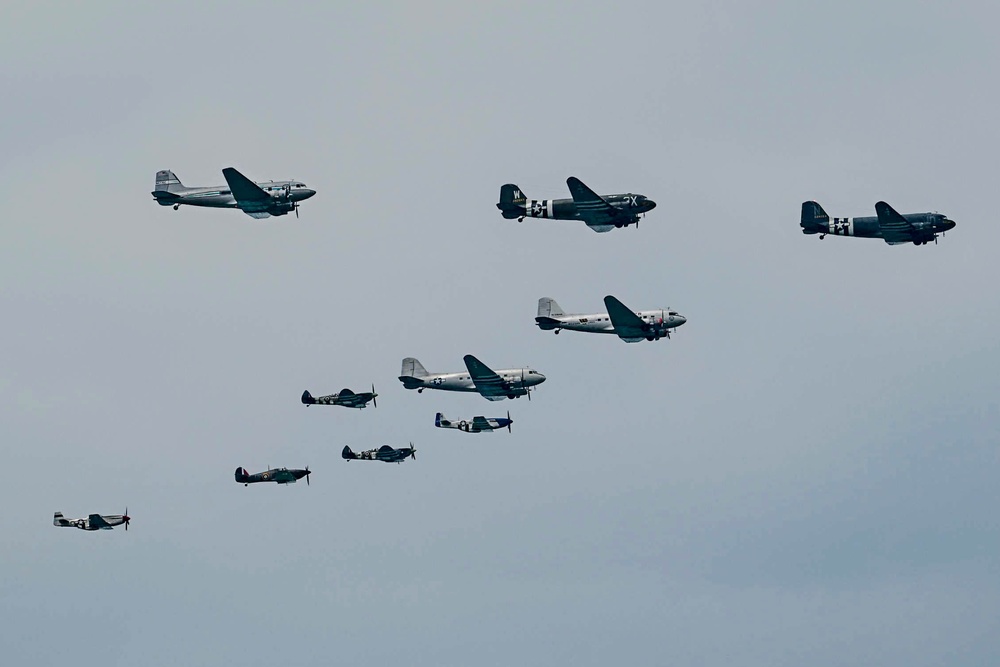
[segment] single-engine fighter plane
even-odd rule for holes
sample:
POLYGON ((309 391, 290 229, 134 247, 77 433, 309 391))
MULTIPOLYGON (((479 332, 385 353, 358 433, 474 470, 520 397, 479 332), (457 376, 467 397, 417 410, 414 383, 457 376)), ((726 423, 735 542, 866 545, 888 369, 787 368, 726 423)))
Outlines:
POLYGON ((346 460, 375 460, 379 461, 400 463, 409 458, 415 459, 415 450, 412 441, 409 447, 395 449, 389 445, 384 445, 376 449, 367 450, 359 452, 354 452, 349 446, 345 446, 342 452, 342 457, 346 460))
POLYGON ((69 519, 64 518, 63 512, 54 512, 54 517, 53 524, 58 527, 73 527, 87 531, 106 530, 112 530, 114 526, 120 525, 124 524, 127 532, 130 518, 126 507, 124 515, 108 515, 90 514, 87 518, 69 519))
POLYGON ((527 395, 530 401, 530 392, 534 386, 545 381, 545 376, 530 368, 506 369, 494 371, 488 367, 472 355, 465 355, 464 359, 468 372, 430 374, 416 358, 403 358, 400 379, 406 389, 416 389, 420 394, 425 388, 449 391, 468 392, 477 392, 488 400, 497 401, 507 398, 512 399, 527 395))
POLYGON ((316 192, 297 180, 253 182, 234 168, 230 167, 222 170, 228 186, 185 187, 171 170, 161 170, 156 173, 154 190, 151 194, 160 206, 173 206, 175 211, 182 205, 218 208, 236 208, 256 219, 285 215, 293 210, 298 218, 298 202, 314 196, 316 192))
POLYGON ((281 468, 269 469, 263 472, 250 475, 245 468, 240 467, 235 470, 235 481, 243 484, 247 486, 252 483, 267 482, 274 482, 281 485, 294 483, 305 476, 308 485, 311 472, 307 465, 305 469, 295 469, 281 468))
POLYGON ((458 420, 448 420, 442 413, 438 412, 435 418, 435 426, 441 428, 446 428, 455 429, 469 433, 490 432, 507 427, 509 433, 511 430, 512 420, 508 411, 506 418, 487 418, 483 416, 476 416, 469 420, 464 419, 458 420))
POLYGON ((900 214, 884 201, 877 202, 875 206, 877 215, 873 217, 847 218, 831 218, 816 201, 807 201, 802 204, 800 225, 804 234, 819 234, 821 240, 828 234, 839 236, 852 236, 866 238, 882 238, 887 244, 894 245, 909 243, 920 245, 933 241, 937 244, 937 236, 955 227, 956 223, 944 215, 937 213, 900 214))
POLYGON ((672 309, 633 311, 609 294, 604 300, 608 312, 591 314, 566 314, 553 299, 546 297, 539 298, 537 314, 535 320, 538 327, 543 330, 554 330, 556 335, 563 329, 591 333, 616 334, 625 342, 637 342, 645 339, 651 341, 663 337, 670 338, 670 332, 686 322, 686 318, 672 309))
POLYGON ((572 198, 551 200, 528 200, 519 186, 507 183, 501 187, 498 208, 505 219, 516 219, 520 222, 526 217, 565 220, 580 220, 596 232, 604 232, 634 224, 638 226, 639 218, 656 206, 655 202, 643 195, 631 194, 599 195, 575 177, 568 177, 567 182, 572 198))
POLYGON ((337 393, 325 396, 317 397, 313 397, 308 390, 304 391, 301 397, 301 402, 307 406, 316 404, 323 405, 331 405, 362 409, 370 402, 377 408, 377 403, 376 399, 377 395, 372 384, 372 391, 356 393, 347 387, 337 393))

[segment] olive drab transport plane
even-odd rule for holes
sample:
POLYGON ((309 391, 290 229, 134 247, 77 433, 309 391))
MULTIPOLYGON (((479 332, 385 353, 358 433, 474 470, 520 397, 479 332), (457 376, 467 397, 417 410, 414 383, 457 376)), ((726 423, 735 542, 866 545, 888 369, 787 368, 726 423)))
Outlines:
POLYGON ((554 330, 556 335, 563 329, 589 333, 616 334, 626 342, 638 342, 644 339, 651 341, 658 340, 662 337, 670 338, 670 332, 686 322, 686 318, 672 309, 633 311, 612 295, 607 295, 604 300, 607 309, 607 313, 583 314, 566 314, 553 299, 546 297, 539 298, 537 314, 535 320, 538 327, 543 330, 554 330))
POLYGON ((281 216, 293 211, 298 218, 298 203, 315 195, 315 191, 306 187, 304 183, 295 180, 281 181, 253 182, 234 168, 230 167, 222 170, 228 186, 194 187, 185 187, 171 170, 161 170, 156 173, 154 190, 151 194, 161 206, 173 206, 175 211, 182 205, 218 208, 237 208, 255 219, 263 219, 272 216, 281 216))
POLYGON ((263 472, 250 475, 245 468, 240 467, 235 470, 235 481, 246 486, 253 483, 266 482, 273 482, 281 485, 295 483, 304 476, 309 486, 309 476, 311 473, 307 465, 304 469, 295 469, 281 468, 269 469, 263 472))
POLYGON ((469 433, 491 432, 498 429, 507 428, 508 432, 511 432, 512 419, 511 420, 509 411, 506 418, 499 417, 495 418, 487 418, 483 416, 476 416, 469 420, 464 419, 454 420, 448 420, 442 413, 438 412, 435 418, 435 427, 454 429, 469 433))
POLYGON ((839 236, 852 236, 864 238, 882 238, 887 244, 894 245, 909 243, 920 245, 933 241, 937 244, 937 236, 955 227, 957 223, 938 213, 900 214, 884 201, 877 202, 875 206, 877 215, 873 217, 847 218, 831 218, 816 201, 807 201, 802 204, 800 225, 804 234, 819 234, 821 240, 828 234, 839 236))
POLYGON ((301 397, 301 402, 307 406, 312 405, 330 405, 361 409, 366 407, 370 401, 377 408, 377 401, 375 400, 378 395, 375 391, 372 384, 372 391, 356 393, 347 387, 337 393, 325 396, 317 397, 313 397, 308 390, 304 391, 301 397))
POLYGON ((501 187, 498 208, 505 219, 517 219, 520 223, 525 217, 564 220, 580 220, 596 232, 604 232, 634 224, 638 226, 639 218, 655 207, 657 203, 643 195, 631 194, 598 195, 575 177, 568 177, 567 182, 572 198, 551 200, 528 200, 518 185, 506 184, 501 187))
POLYGON ((69 519, 64 518, 63 512, 54 512, 54 517, 53 524, 58 527, 73 527, 87 531, 110 530, 115 526, 124 524, 126 532, 128 529, 130 518, 126 507, 124 515, 110 515, 90 514, 87 518, 69 519))
POLYGON ((355 460, 368 460, 381 461, 389 463, 394 462, 398 464, 409 458, 415 459, 415 450, 412 441, 409 447, 399 448, 394 448, 389 445, 383 445, 376 449, 367 450, 359 452, 354 452, 349 446, 345 446, 342 452, 342 458, 348 461, 355 460))
POLYGON ((506 369, 494 371, 488 367, 472 355, 465 355, 464 359, 468 372, 430 374, 417 359, 409 357, 403 359, 400 380, 406 389, 416 389, 420 393, 427 388, 447 391, 468 392, 477 392, 488 400, 497 401, 507 398, 512 399, 527 395, 530 401, 530 392, 534 386, 545 381, 545 376, 530 368, 506 369))

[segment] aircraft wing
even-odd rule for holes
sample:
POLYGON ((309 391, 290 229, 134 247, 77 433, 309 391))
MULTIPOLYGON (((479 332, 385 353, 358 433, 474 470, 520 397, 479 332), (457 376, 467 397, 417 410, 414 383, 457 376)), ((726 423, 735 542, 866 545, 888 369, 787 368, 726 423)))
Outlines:
POLYGON ((635 342, 643 339, 646 335, 647 326, 642 319, 615 297, 608 294, 604 300, 609 315, 617 335, 628 342, 635 342))
POLYGON ((223 169, 223 174, 228 184, 233 196, 236 200, 238 204, 243 202, 254 203, 264 203, 270 201, 270 195, 234 168, 230 167, 223 169))
POLYGON ((618 215, 618 211, 604 199, 575 177, 568 177, 567 184, 579 216, 588 226, 599 232, 605 232, 613 228, 614 222, 618 215))
POLYGON ((477 390, 483 397, 493 401, 503 400, 511 391, 510 389, 499 375, 472 355, 465 355, 464 360, 473 382, 477 390))
POLYGON ((875 206, 882 237, 887 244, 895 245, 912 241, 916 235, 913 225, 884 201, 878 201, 875 206))
POLYGON ((487 419, 483 416, 475 416, 472 421, 472 428, 480 430, 491 430, 493 428, 487 419))
POLYGON ((112 529, 113 527, 105 521, 102 515, 96 514, 90 514, 88 518, 89 523, 91 527, 95 528, 106 529, 112 529))

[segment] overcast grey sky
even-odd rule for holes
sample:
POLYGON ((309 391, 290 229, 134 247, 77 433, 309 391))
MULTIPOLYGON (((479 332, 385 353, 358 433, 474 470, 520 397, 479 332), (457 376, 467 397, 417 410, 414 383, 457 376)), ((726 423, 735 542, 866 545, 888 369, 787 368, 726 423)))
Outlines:
POLYGON ((422 665, 994 665, 1000 662, 1000 613, 997 426, 1000 377, 996 191, 1000 146, 995 3, 344 3, 338 6, 176 3, 10 3, 0 11, 1 177, 5 185, 0 252, 0 418, 5 479, 0 489, 0 644, 10 665, 398 664, 422 665), (160 208, 149 195, 156 169, 172 168, 187 185, 218 185, 226 165, 257 179, 299 178, 319 192, 293 217, 256 221, 235 211, 160 208), (576 222, 504 221, 494 206, 501 183, 517 182, 531 198, 564 197, 569 174, 602 192, 640 192, 660 203, 638 228, 597 235, 576 222), (594 311, 608 293, 637 308, 671 306, 689 318, 671 341, 626 345, 610 337, 542 333, 533 326, 536 300, 549 295, 570 311, 594 311), (880 198, 904 212, 940 210, 959 224, 939 245, 890 247, 877 240, 805 237, 798 231, 799 205, 815 198, 833 215, 869 216, 880 198), (396 379, 402 356, 417 356, 430 371, 459 370, 467 352, 496 367, 529 364, 549 377, 531 400, 490 404, 475 395, 405 392, 396 379), (473 436, 433 429, 433 413, 501 415, 511 409, 514 433, 473 436), (377 410, 304 409, 297 397, 371 385, 381 393, 377 410), (401 466, 345 464, 339 451, 414 441, 421 458, 401 466), (232 470, 310 465, 313 486, 238 486, 232 470), (128 504, 131 530, 92 533, 52 528, 51 514, 121 513, 128 504))

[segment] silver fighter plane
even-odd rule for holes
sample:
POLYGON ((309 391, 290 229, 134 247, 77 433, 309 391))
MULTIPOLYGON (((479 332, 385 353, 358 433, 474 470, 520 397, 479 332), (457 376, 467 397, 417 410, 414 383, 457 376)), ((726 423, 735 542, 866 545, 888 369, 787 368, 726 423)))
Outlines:
POLYGON ((649 341, 658 340, 662 337, 670 338, 670 332, 686 322, 686 318, 670 308, 653 310, 633 311, 612 295, 607 295, 604 300, 607 309, 607 313, 583 314, 566 314, 554 300, 548 297, 539 298, 536 320, 537 326, 544 331, 553 330, 557 335, 563 329, 591 333, 616 334, 626 342, 638 342, 644 339, 649 341))
POLYGON ((449 420, 442 413, 438 412, 435 418, 435 427, 454 429, 469 433, 490 432, 504 428, 511 432, 512 418, 511 420, 509 411, 506 417, 487 418, 483 416, 476 416, 469 420, 465 419, 449 420))
POLYGON ((160 206, 173 206, 175 211, 182 205, 218 208, 236 208, 256 219, 285 215, 293 210, 298 218, 298 203, 315 195, 315 191, 306 187, 304 183, 294 180, 281 181, 253 182, 234 168, 230 167, 222 170, 227 186, 195 187, 185 187, 171 170, 161 170, 156 173, 154 190, 151 194, 160 206))
POLYGON ((468 372, 430 374, 416 358, 403 358, 400 379, 406 389, 417 389, 419 394, 426 388, 448 391, 467 392, 477 392, 488 400, 497 401, 507 398, 512 399, 527 395, 530 401, 530 392, 533 387, 545 381, 545 376, 530 368, 504 369, 496 371, 492 370, 472 355, 465 355, 464 359, 468 372))
POLYGON ((115 526, 124 524, 127 532, 130 519, 126 508, 125 514, 121 515, 107 515, 91 514, 86 518, 70 519, 66 519, 62 512, 55 512, 54 517, 53 524, 58 527, 73 527, 87 531, 110 530, 115 526))

